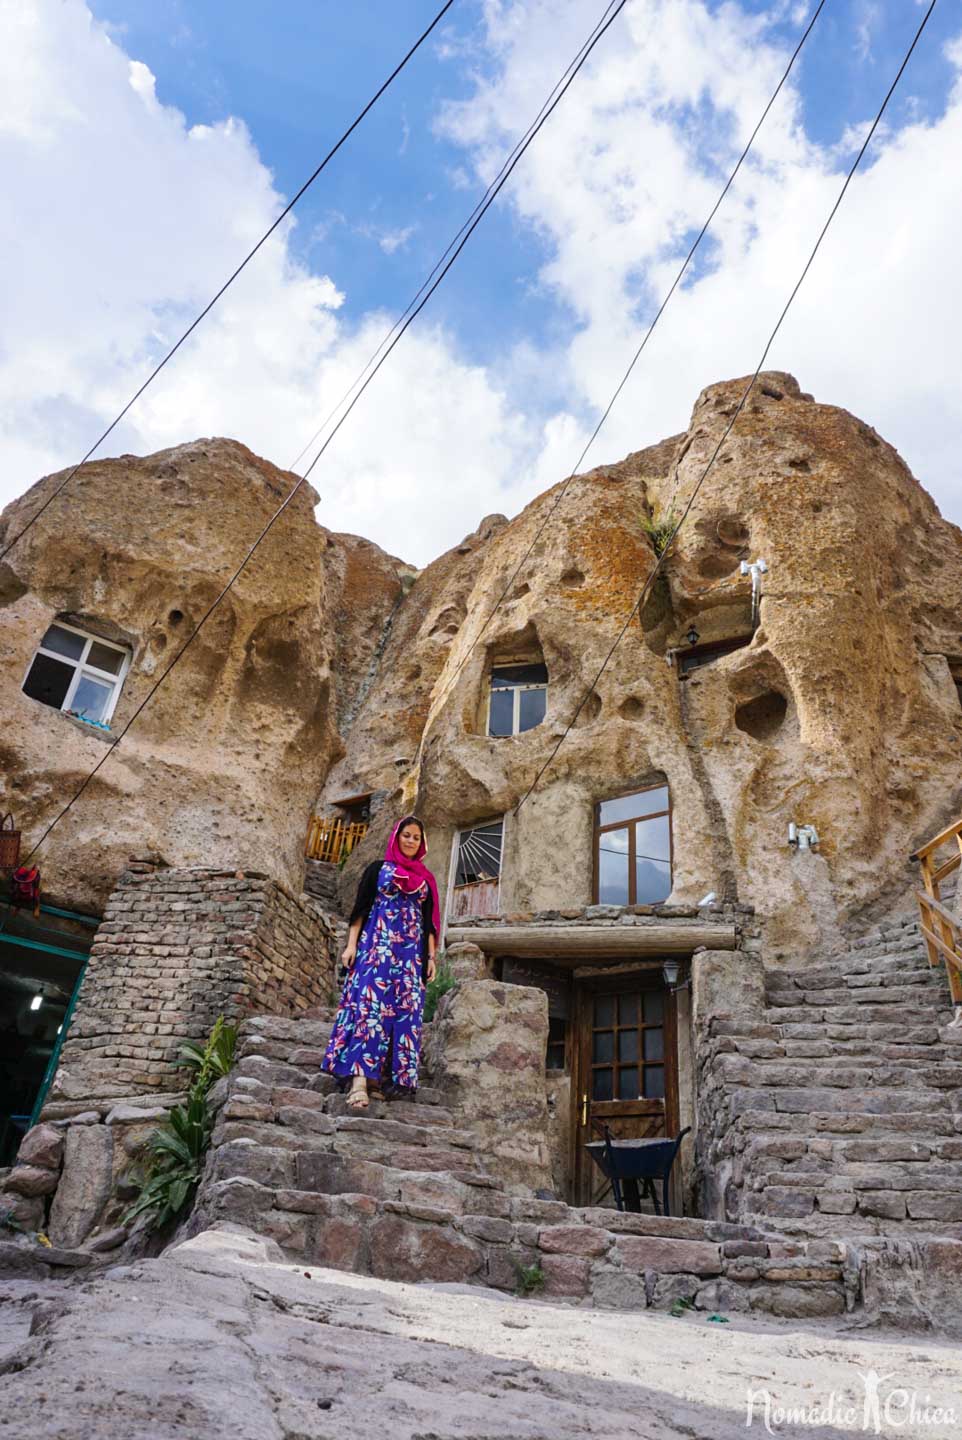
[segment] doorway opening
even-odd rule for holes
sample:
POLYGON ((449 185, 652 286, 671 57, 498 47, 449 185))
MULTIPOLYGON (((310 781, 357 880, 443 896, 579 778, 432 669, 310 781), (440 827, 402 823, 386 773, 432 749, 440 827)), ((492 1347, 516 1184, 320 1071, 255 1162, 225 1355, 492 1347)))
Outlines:
POLYGON ((41 904, 39 917, 0 901, 0 1167, 12 1164, 25 1131, 35 1122, 55 1071, 77 998, 98 918, 41 904))

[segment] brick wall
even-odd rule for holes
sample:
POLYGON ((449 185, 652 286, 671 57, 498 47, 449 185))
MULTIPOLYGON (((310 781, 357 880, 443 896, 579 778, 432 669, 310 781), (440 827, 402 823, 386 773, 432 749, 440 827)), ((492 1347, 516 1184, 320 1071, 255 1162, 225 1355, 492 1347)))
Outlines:
POLYGON ((49 1100, 72 1100, 171 1088, 181 1041, 206 1037, 218 1015, 237 1016, 253 1011, 290 1016, 331 1001, 342 926, 308 895, 296 899, 264 874, 202 868, 165 869, 133 861, 109 901, 95 939, 78 1003, 49 1100))

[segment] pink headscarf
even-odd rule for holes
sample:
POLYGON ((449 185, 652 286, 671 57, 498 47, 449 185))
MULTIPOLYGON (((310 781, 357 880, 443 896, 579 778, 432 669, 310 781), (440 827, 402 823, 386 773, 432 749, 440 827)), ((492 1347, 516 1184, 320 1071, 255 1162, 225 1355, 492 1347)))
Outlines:
POLYGON ((440 910, 436 880, 432 873, 421 861, 427 852, 424 828, 416 816, 405 816, 395 825, 385 851, 385 861, 395 867, 395 882, 404 893, 412 894, 423 884, 427 884, 432 898, 435 933, 440 936, 440 910), (399 832, 409 823, 418 823, 421 835, 421 843, 417 853, 412 859, 404 856, 398 843, 399 832))

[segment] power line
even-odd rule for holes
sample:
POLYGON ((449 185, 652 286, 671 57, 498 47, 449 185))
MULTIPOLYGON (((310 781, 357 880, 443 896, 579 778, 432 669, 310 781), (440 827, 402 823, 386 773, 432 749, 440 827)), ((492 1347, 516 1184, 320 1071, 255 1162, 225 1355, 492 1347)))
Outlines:
MULTIPOLYGON (((559 88, 578 62, 595 32, 593 31, 561 77, 555 84, 535 118, 506 157, 498 174, 491 182, 478 202, 431 270, 406 308, 396 320, 353 382, 330 411, 307 443, 287 467, 292 472, 311 449, 378 359, 379 355, 412 310, 454 247, 461 238, 503 175, 507 167, 530 136, 559 88)), ((599 19, 596 30, 600 27, 619 0, 609 0, 606 10, 599 19)))
POLYGON ((565 94, 592 51, 625 6, 628 0, 616 0, 614 8, 609 4, 605 12, 607 18, 596 27, 574 66, 569 66, 563 85, 547 107, 543 107, 539 119, 489 195, 420 301, 408 316, 311 463, 267 522, 233 573, 179 650, 172 658, 101 758, 84 779, 67 803, 48 825, 26 859, 31 858, 84 792, 185 653, 215 610, 229 592, 264 539, 291 503, 383 364, 451 269, 471 235, 524 154, 565 94))
POLYGON ((935 7, 937 0, 931 1, 853 163, 802 271, 789 296, 768 339, 756 368, 707 464, 702 472, 682 513, 666 542, 636 601, 596 675, 585 691, 571 720, 549 756, 515 809, 518 813, 553 762, 589 697, 594 691, 617 648, 663 567, 673 544, 692 507, 701 487, 744 407, 785 318, 810 269, 833 220, 935 7))
MULTIPOLYGON (((758 134, 786 81, 826 2, 819 1, 780 79, 736 163, 647 329, 626 370, 570 473, 496 601, 483 625, 459 663, 446 688, 441 704, 450 696, 459 677, 521 573, 543 533, 561 504, 613 409, 647 345, 662 315, 684 275, 751 149, 758 134)), ((419 748, 423 748, 424 738, 423 733, 419 748)))
POLYGON ((279 226, 372 109, 456 1, 446 0, 431 22, 317 167, 212 298, 196 317, 106 429, 25 525, 6 545, 0 553, 0 562, 61 493, 117 426, 279 226))

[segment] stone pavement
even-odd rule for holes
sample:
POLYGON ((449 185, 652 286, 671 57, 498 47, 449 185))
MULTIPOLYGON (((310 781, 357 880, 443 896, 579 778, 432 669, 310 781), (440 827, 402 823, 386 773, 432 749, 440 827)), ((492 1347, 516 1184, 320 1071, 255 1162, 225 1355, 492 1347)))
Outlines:
MULTIPOLYGON (((764 1434, 764 1397, 783 1407, 849 1406, 860 1422, 871 1368, 953 1419, 898 1423, 880 1434, 943 1440, 958 1433, 962 1364, 959 1348, 927 1338, 920 1346, 889 1334, 870 1338, 837 1322, 776 1323, 736 1318, 723 1327, 695 1314, 678 1320, 659 1313, 614 1314, 509 1298, 480 1288, 400 1284, 280 1262, 277 1246, 242 1231, 209 1231, 164 1255, 65 1283, 8 1280, 0 1289, 1 1436, 28 1440, 339 1440, 359 1434, 390 1435, 395 1440, 667 1440, 764 1434), (755 1420, 746 1432, 748 1389, 756 1391, 755 1420)), ((853 1432, 850 1426, 785 1422, 772 1433, 825 1440, 853 1432)))

